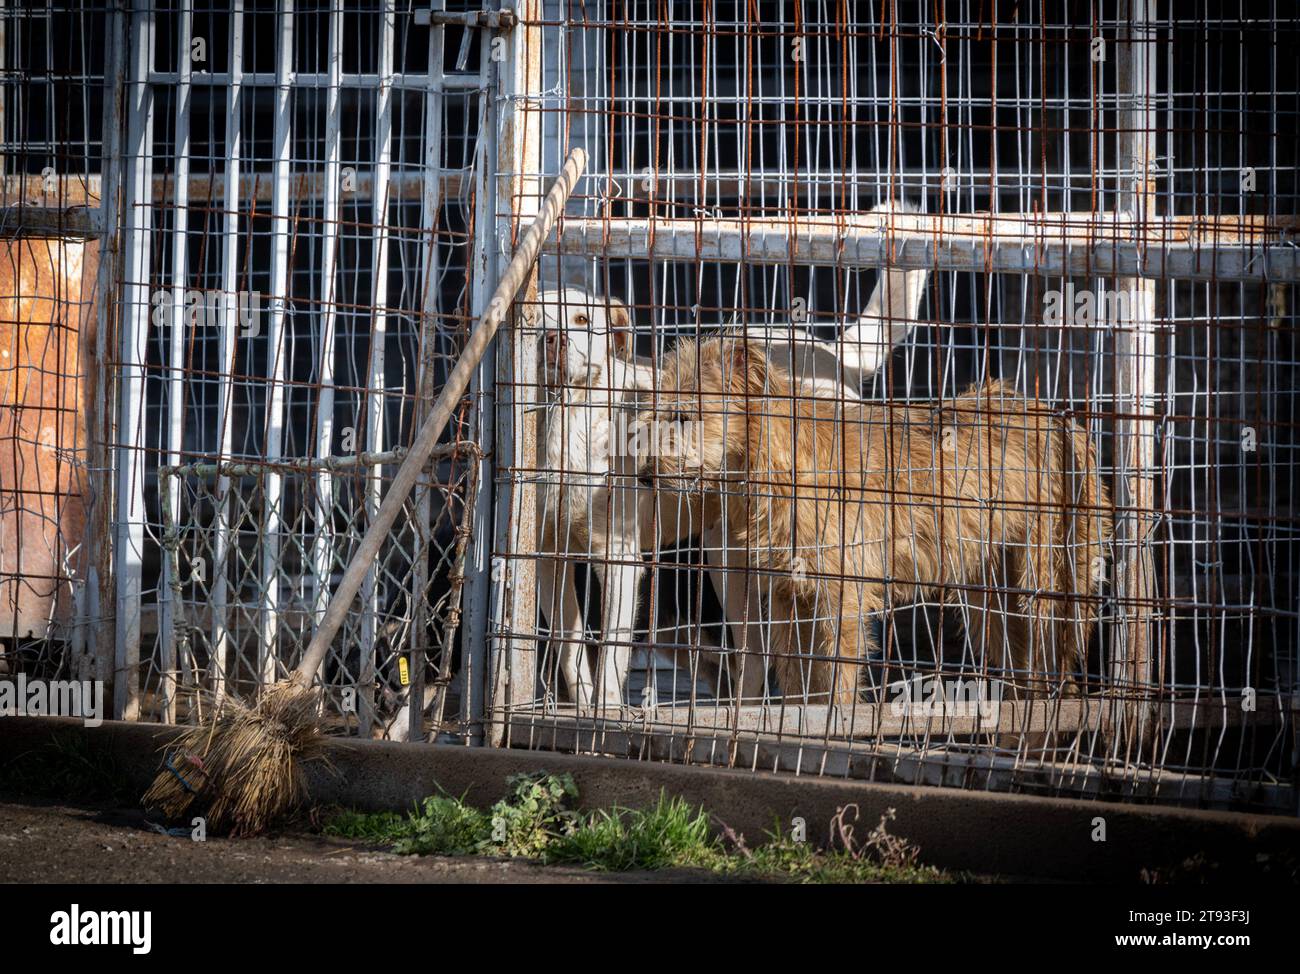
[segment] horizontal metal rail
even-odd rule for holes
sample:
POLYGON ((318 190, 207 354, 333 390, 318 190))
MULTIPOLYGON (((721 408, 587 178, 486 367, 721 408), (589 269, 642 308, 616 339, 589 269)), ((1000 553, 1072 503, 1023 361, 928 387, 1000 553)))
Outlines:
POLYGON ((103 233, 103 219, 101 210, 97 207, 86 207, 0 206, 0 238, 20 236, 50 236, 98 239, 103 233))
MULTIPOLYGON (((375 73, 343 74, 339 84, 344 88, 379 88, 382 82, 385 87, 426 92, 430 78, 424 74, 401 73, 385 76, 375 73)), ((330 82, 329 74, 322 72, 291 72, 287 84, 294 87, 326 89, 330 82)), ((482 88, 478 74, 447 74, 440 80, 447 90, 475 92, 482 88)), ((195 72, 188 81, 197 87, 225 87, 231 83, 232 77, 229 72, 195 72)), ((274 88, 278 82, 274 72, 246 72, 239 76, 241 85, 274 88)), ((180 84, 180 73, 155 71, 148 74, 148 84, 165 86, 180 84)))
MULTIPOLYGON (((628 721, 599 721, 552 715, 512 714, 509 720, 511 740, 531 748, 743 768, 774 769, 821 776, 897 781, 928 785, 1092 797, 1125 797, 1165 803, 1230 809, 1240 807, 1244 795, 1249 795, 1254 806, 1280 812, 1294 810, 1296 789, 1291 783, 1171 770, 1095 764, 1076 759, 1054 760, 1047 753, 1030 756, 998 752, 970 743, 931 743, 927 748, 875 739, 848 741, 737 733, 698 727, 689 732, 628 721)), ((1045 732, 1051 734, 1069 733, 1069 726, 1059 725, 1045 732)))
MULTIPOLYGON (((1099 696, 1070 699, 1030 698, 1019 700, 1008 699, 997 702, 995 716, 982 716, 972 707, 940 702, 931 712, 915 705, 910 712, 896 713, 894 705, 860 702, 850 709, 823 704, 772 704, 734 705, 724 701, 666 704, 631 711, 625 722, 580 715, 572 705, 553 705, 543 711, 520 713, 531 721, 544 714, 549 721, 571 721, 574 728, 635 729, 683 732, 741 732, 811 740, 826 738, 863 741, 881 737, 930 737, 1028 733, 1098 731, 1109 728, 1114 722, 1113 697, 1099 696)), ((1206 699, 1170 699, 1156 704, 1165 727, 1182 730, 1252 726, 1280 721, 1292 705, 1289 697, 1260 696, 1256 710, 1243 712, 1238 702, 1206 699)))
MULTIPOLYGON (((321 471, 336 471, 385 465, 403 462, 408 452, 406 448, 401 447, 382 452, 364 452, 353 455, 267 461, 246 461, 201 462, 174 466, 159 466, 159 477, 185 476, 200 477, 227 476, 255 476, 272 469, 279 472, 306 473, 321 471)), ((438 446, 430 454, 430 459, 441 459, 459 453, 469 456, 477 454, 477 445, 472 443, 456 442, 438 446)))
MULTIPOLYGON (((626 259, 814 264, 877 267, 886 261, 898 268, 1073 276, 1124 276, 1205 281, 1300 282, 1299 222, 1293 218, 1241 217, 1174 217, 1137 224, 1122 214, 1079 215, 1054 213, 1033 216, 980 214, 956 217, 916 214, 894 215, 888 223, 855 215, 841 217, 720 219, 568 219, 548 251, 570 255, 626 259)), ((97 201, 98 177, 67 182, 60 194, 39 192, 40 177, 6 179, 5 199, 26 198, 26 205, 0 206, 0 237, 24 234, 96 238, 103 230, 99 207, 75 203, 97 201), (63 206, 40 205, 46 200, 59 200, 63 206)), ((395 174, 389 178, 390 199, 421 199, 424 178, 417 174, 395 174)), ((295 200, 324 197, 323 175, 309 174, 293 178, 290 193, 295 200)), ((240 180, 242 197, 269 200, 273 182, 245 173, 240 180)), ((220 175, 199 175, 188 179, 188 199, 208 198, 220 175)), ((159 175, 152 180, 154 201, 166 202, 178 197, 175 179, 159 175)), ((350 190, 362 199, 374 196, 373 173, 357 174, 350 190)), ((446 192, 455 196, 464 174, 452 171, 443 175, 446 192)))
POLYGON ((1300 281, 1300 250, 1294 238, 1297 220, 1260 217, 1170 217, 1137 222, 1124 213, 1071 214, 1047 213, 948 216, 925 214, 862 215, 731 219, 567 219, 550 249, 560 254, 612 258, 879 267, 886 262, 896 268, 1078 276, 1114 276, 1212 281, 1300 281))
MULTIPOLYGON (((84 220, 79 211, 98 209, 101 197, 101 175, 63 176, 48 181, 40 174, 13 174, 0 181, 0 206, 4 211, 41 210, 51 213, 68 212, 72 220, 84 220)), ((151 180, 151 198, 154 203, 172 203, 183 197, 195 210, 207 200, 219 207, 227 184, 226 173, 194 174, 182 181, 171 173, 153 176, 151 180)), ((417 171, 392 173, 388 179, 388 200, 421 200, 426 174, 417 171)), ((292 174, 288 191, 290 200, 318 200, 325 196, 325 174, 317 172, 292 174)), ((268 173, 245 173, 234 184, 240 199, 248 201, 270 201, 274 185, 268 173)), ((349 172, 346 195, 366 200, 374 195, 375 179, 372 170, 349 172)), ((460 196, 462 186, 468 187, 471 181, 468 170, 442 170, 437 174, 445 196, 460 196)), ((36 213, 34 221, 49 218, 36 213)), ((90 218, 100 219, 96 212, 90 218)))

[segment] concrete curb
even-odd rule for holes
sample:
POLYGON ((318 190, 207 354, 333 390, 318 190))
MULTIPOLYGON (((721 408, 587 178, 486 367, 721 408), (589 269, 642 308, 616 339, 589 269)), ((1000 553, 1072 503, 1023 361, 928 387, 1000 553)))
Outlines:
MULTIPOLYGON (((543 770, 572 773, 586 807, 645 806, 664 793, 707 807, 715 819, 756 842, 776 821, 803 817, 810 841, 825 841, 832 816, 845 804, 859 805, 858 833, 868 831, 889 807, 897 811, 890 831, 919 845, 923 862, 948 869, 1073 881, 1138 881, 1144 868, 1170 869, 1196 856, 1206 864, 1205 879, 1247 870, 1283 878, 1282 864, 1300 862, 1300 819, 897 785, 515 750, 341 740, 328 746, 334 773, 317 764, 308 770, 312 799, 367 810, 404 809, 440 788, 483 808, 502 796, 508 775, 543 770), (1094 819, 1105 818, 1106 842, 1093 842, 1094 819)), ((0 769, 50 741, 56 733, 82 735, 88 745, 109 757, 142 793, 159 766, 159 750, 171 740, 176 728, 155 724, 112 722, 88 729, 77 720, 15 717, 0 719, 0 769)))

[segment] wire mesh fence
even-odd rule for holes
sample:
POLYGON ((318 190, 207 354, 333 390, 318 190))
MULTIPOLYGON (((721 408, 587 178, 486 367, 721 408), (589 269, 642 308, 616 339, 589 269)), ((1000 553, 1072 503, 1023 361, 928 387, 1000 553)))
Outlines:
POLYGON ((542 129, 584 143, 595 158, 588 196, 563 227, 537 312, 544 409, 536 461, 498 476, 543 482, 542 530, 506 538, 507 557, 536 562, 543 605, 535 631, 505 627, 515 667, 533 673, 502 716, 512 743, 825 774, 1295 810, 1296 548, 1286 500, 1297 457, 1293 416, 1295 224, 1294 68, 1279 56, 1300 25, 1275 8, 1265 17, 1119 2, 1091 4, 1075 16, 1035 10, 993 15, 977 5, 622 4, 597 11, 547 5, 542 129), (663 448, 660 431, 694 423, 697 441, 663 448), (890 279, 906 271, 925 282, 915 307, 890 279), (625 416, 650 428, 650 452, 626 433, 625 416))
MULTIPOLYGON (((360 541, 370 483, 403 459, 401 450, 388 454, 333 457, 277 467, 278 537, 268 538, 263 527, 271 470, 267 465, 230 462, 160 468, 164 559, 171 590, 164 622, 160 711, 170 721, 193 719, 230 692, 247 699, 260 687, 284 679, 301 656, 314 626, 360 541), (268 577, 262 570, 267 549, 274 549, 277 569, 268 577)), ((467 484, 474 468, 462 464, 456 480, 445 484, 423 484, 408 502, 399 528, 394 530, 321 674, 327 717, 337 731, 399 739, 424 737, 426 716, 436 728, 448 716, 447 693, 454 664, 454 638, 462 606, 467 484)))
MULTIPOLYGON (((110 256, 55 294, 64 367, 33 360, 50 395, 12 399, 26 418, 80 395, 76 429, 47 453, 73 465, 3 482, 5 539, 23 532, 42 559, 0 562, 5 665, 113 678, 117 715, 190 719, 221 692, 249 693, 294 665, 424 408, 445 377, 543 185, 572 145, 592 159, 516 322, 485 360, 477 386, 387 544, 320 678, 336 732, 425 737, 917 782, 1295 811, 1299 540, 1290 501, 1297 469, 1296 185, 1299 20, 1282 5, 1097 0, 1056 10, 979 4, 525 0, 504 12, 465 4, 246 2, 216 9, 177 2, 2 8, 5 228, 90 242, 110 256), (35 609, 11 593, 52 577, 35 609)), ((33 470, 45 420, 0 431, 16 469, 33 470)), ((11 318, 34 337, 30 279, 15 270, 11 318)), ((27 349, 12 326, 4 349, 27 349)))

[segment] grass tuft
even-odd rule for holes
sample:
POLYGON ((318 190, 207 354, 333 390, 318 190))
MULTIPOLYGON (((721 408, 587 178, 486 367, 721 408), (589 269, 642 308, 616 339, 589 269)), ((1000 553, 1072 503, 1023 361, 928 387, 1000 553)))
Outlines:
POLYGON ((484 813, 465 804, 462 800, 446 796, 426 797, 420 812, 410 815, 407 830, 394 844, 394 851, 400 854, 435 855, 468 855, 477 852, 489 834, 490 819, 484 813))
POLYGON ((869 858, 857 858, 842 850, 823 851, 806 842, 797 842, 787 837, 771 837, 768 842, 753 850, 749 858, 732 859, 728 863, 728 870, 757 876, 780 877, 792 882, 811 884, 943 883, 954 881, 952 877, 932 867, 883 863, 869 858))
POLYGON ((713 868, 722 853, 720 843, 710 835, 709 816, 701 809, 694 809, 684 799, 661 796, 656 806, 647 810, 617 809, 597 811, 580 827, 557 839, 546 848, 543 859, 549 863, 574 864, 605 871, 654 870, 686 866, 713 868))
POLYGON ((325 835, 376 844, 392 846, 395 853, 413 855, 468 855, 477 853, 491 834, 490 816, 468 805, 461 799, 445 795, 428 797, 409 813, 381 812, 365 813, 347 809, 336 809, 327 813, 323 831, 325 835))
POLYGON ((568 836, 584 825, 584 817, 572 807, 578 796, 578 790, 570 774, 555 775, 542 773, 512 776, 507 782, 509 794, 492 807, 488 814, 491 827, 490 835, 482 842, 480 851, 511 857, 542 858, 552 844, 568 836))
POLYGON ((327 820, 322 830, 326 835, 379 844, 394 844, 408 834, 408 816, 393 812, 364 813, 350 809, 334 809, 326 813, 327 820))

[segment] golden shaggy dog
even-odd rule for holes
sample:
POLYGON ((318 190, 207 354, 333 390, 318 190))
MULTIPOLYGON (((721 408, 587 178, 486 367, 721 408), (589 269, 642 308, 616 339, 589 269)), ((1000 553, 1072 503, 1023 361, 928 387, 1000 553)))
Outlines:
POLYGON ((966 626, 987 664, 1020 689, 1065 684, 1074 668, 1083 668, 1105 570, 1103 547, 1111 532, 1108 493, 1098 476, 1096 454, 1084 430, 997 382, 986 382, 938 406, 913 406, 795 397, 789 376, 772 364, 757 344, 735 336, 679 344, 665 363, 651 408, 642 419, 701 423, 699 435, 684 438, 681 452, 661 451, 643 459, 639 476, 657 489, 702 495, 706 521, 725 519, 729 544, 744 546, 768 603, 773 663, 783 694, 847 706, 856 700, 862 660, 876 648, 868 614, 945 588, 949 605, 957 592, 971 609, 966 626))

